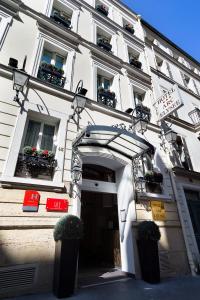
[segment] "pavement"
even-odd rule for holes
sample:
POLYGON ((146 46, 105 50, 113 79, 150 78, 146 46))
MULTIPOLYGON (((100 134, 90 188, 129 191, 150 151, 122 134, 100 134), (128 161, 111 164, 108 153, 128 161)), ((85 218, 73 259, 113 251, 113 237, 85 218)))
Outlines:
MULTIPOLYGON (((191 276, 184 276, 186 277, 181 277, 162 280, 161 283, 152 285, 140 280, 131 279, 127 278, 112 282, 106 283, 99 285, 95 285, 88 287, 78 289, 74 295, 69 298, 64 299, 77 300, 200 300, 200 276, 193 277, 191 276)), ((9 300, 53 300, 58 299, 50 293, 45 294, 38 294, 18 297, 6 299, 9 300)))

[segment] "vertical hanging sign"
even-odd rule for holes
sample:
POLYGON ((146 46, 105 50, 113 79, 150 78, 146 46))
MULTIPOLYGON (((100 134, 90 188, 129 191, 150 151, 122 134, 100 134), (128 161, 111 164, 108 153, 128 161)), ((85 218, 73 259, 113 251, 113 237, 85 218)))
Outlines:
POLYGON ((33 190, 27 190, 25 193, 23 204, 23 212, 37 212, 39 207, 40 195, 37 191, 33 190))

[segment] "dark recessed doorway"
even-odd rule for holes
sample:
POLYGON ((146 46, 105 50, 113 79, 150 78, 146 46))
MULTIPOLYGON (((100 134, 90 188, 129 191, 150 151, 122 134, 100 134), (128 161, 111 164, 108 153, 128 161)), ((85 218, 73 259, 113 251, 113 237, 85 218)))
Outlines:
POLYGON ((117 196, 114 194, 108 194, 83 191, 81 195, 81 218, 83 222, 84 230, 84 236, 80 244, 79 263, 79 283, 85 277, 90 277, 90 281, 96 282, 95 277, 97 278, 102 272, 104 273, 107 271, 113 273, 121 268, 121 260, 120 249, 119 230, 117 201, 117 196))

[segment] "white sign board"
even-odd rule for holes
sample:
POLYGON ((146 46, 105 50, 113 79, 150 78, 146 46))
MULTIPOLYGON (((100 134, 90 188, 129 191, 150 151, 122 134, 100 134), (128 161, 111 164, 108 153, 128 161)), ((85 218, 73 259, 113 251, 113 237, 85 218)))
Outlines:
POLYGON ((165 118, 170 114, 180 108, 183 104, 177 85, 174 85, 174 86, 160 97, 154 104, 158 117, 159 121, 164 119, 165 118))

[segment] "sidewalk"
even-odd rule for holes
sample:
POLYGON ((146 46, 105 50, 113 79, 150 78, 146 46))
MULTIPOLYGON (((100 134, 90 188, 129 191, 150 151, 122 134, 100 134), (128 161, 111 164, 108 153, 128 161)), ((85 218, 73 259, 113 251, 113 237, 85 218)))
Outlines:
MULTIPOLYGON (((200 299, 200 277, 194 277, 189 276, 185 277, 179 277, 179 278, 163 280, 160 284, 152 285, 144 282, 140 280, 129 279, 125 279, 112 283, 95 286, 79 289, 74 296, 65 299, 76 300, 196 300, 200 299)), ((40 294, 20 297, 10 298, 6 300, 53 300, 58 299, 50 293, 48 294, 40 294)))

